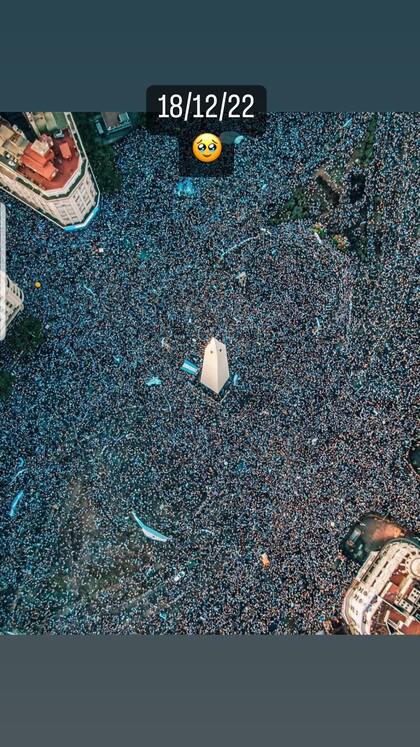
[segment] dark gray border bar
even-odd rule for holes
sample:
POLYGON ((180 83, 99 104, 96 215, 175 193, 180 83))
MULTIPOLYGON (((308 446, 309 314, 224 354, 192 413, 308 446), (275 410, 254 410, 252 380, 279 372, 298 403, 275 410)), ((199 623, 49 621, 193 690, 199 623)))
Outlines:
POLYGON ((0 639, 1 682, 0 687, 0 717, 2 736, 5 744, 24 745, 27 726, 31 727, 31 745, 37 744, 35 734, 43 737, 39 744, 72 744, 66 737, 78 730, 84 744, 89 730, 96 730, 95 744, 115 744, 115 734, 136 734, 136 745, 149 738, 159 745, 176 733, 195 734, 204 745, 208 734, 219 734, 216 744, 225 744, 223 734, 236 730, 235 744, 248 744, 247 737, 276 738, 276 744, 306 744, 305 738, 335 734, 335 745, 347 744, 346 735, 362 740, 367 747, 387 744, 386 738, 400 728, 400 741, 417 730, 420 683, 413 662, 419 641, 404 639, 335 637, 131 637, 37 637, 0 639), (374 742, 366 740, 369 733, 376 734, 374 742), (47 740, 47 734, 53 735, 57 742, 47 740))
MULTIPOLYGON (((418 44, 414 30, 404 33, 380 31, 378 24, 371 32, 366 26, 365 11, 361 12, 358 26, 350 29, 346 22, 335 30, 326 26, 303 29, 300 22, 291 28, 281 17, 250 33, 238 26, 235 34, 219 27, 214 38, 204 37, 193 28, 197 11, 196 7, 181 32, 146 32, 145 20, 133 21, 132 28, 119 35, 118 30, 92 33, 89 28, 74 28, 73 22, 61 24, 59 36, 56 29, 49 42, 48 58, 51 62, 42 74, 34 66, 34 34, 20 29, 18 49, 14 34, 2 35, 2 61, 10 60, 10 74, 2 76, 0 91, 1 110, 44 109, 87 111, 106 109, 145 111, 147 86, 155 84, 225 84, 233 79, 236 83, 264 85, 268 94, 268 111, 369 110, 419 110, 418 79, 418 44)), ((335 6, 333 13, 335 18, 339 8, 335 6)))

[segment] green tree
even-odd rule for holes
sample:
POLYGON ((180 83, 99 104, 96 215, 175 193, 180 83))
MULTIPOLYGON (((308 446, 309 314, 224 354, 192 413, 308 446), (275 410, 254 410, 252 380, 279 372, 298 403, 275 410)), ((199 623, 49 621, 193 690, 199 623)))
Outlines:
POLYGON ((112 145, 100 142, 96 134, 93 119, 94 113, 81 112, 77 113, 72 113, 75 120, 85 149, 100 189, 104 193, 113 193, 119 191, 122 185, 122 178, 116 164, 112 145))
POLYGON ((11 394, 14 383, 14 375, 4 370, 0 370, 0 400, 5 401, 11 394))
POLYGON ((135 126, 142 128, 146 127, 147 121, 147 116, 145 112, 130 112, 130 117, 133 124, 135 126))
POLYGON ((355 152, 355 156, 359 161, 362 166, 368 166, 373 156, 373 149, 376 137, 376 133, 378 120, 378 114, 373 114, 371 118, 365 134, 359 147, 355 152))
POLYGON ((37 349, 45 339, 43 329, 42 322, 34 317, 29 316, 19 320, 12 328, 9 335, 9 341, 13 349, 17 350, 20 352, 28 352, 37 349))

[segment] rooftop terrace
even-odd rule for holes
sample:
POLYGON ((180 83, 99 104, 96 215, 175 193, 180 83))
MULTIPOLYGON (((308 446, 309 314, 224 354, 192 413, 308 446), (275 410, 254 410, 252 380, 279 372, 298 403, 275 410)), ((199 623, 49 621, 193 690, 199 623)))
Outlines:
POLYGON ((62 131, 64 137, 56 138, 48 138, 50 152, 41 157, 32 143, 26 150, 21 160, 18 171, 36 186, 46 191, 60 189, 66 185, 78 168, 80 159, 76 144, 70 131, 67 129, 62 131))
MULTIPOLYGON (((382 601, 372 621, 372 633, 399 633, 407 635, 420 635, 420 585, 418 577, 414 576, 411 567, 416 561, 412 561, 411 566, 401 563, 390 577, 387 584, 382 593, 382 601)), ((420 553, 416 562, 420 562, 420 553)))

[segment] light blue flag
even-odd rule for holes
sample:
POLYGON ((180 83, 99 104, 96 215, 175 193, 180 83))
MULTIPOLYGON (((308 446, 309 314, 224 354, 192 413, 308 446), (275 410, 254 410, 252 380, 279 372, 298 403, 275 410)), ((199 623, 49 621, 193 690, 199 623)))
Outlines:
POLYGON ((19 470, 16 474, 12 479, 10 483, 11 484, 16 481, 18 477, 27 471, 26 468, 22 468, 24 469, 19 470))
POLYGON ((15 497, 12 503, 9 514, 11 518, 14 518, 16 514, 17 507, 20 501, 23 497, 24 495, 24 491, 22 490, 18 492, 18 493, 15 497))
POLYGON ((145 382, 148 387, 154 386, 158 386, 162 384, 161 378, 154 376, 145 382))
POLYGON ((132 514, 135 520, 142 530, 143 534, 148 538, 157 541, 162 542, 166 542, 172 538, 166 536, 154 529, 144 524, 139 518, 133 509, 132 514))
POLYGON ((197 366, 193 363, 187 359, 185 359, 180 369, 187 373, 194 376, 198 373, 198 366, 197 366))

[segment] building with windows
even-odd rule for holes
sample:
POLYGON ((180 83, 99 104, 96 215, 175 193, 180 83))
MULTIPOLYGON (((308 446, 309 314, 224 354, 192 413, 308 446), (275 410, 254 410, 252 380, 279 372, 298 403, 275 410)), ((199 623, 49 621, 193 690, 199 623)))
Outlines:
POLYGON ((348 633, 355 635, 420 635, 420 539, 414 536, 406 536, 386 541, 380 549, 370 552, 344 597, 342 608, 342 617, 348 633))
POLYGON ((4 338, 8 327, 16 316, 24 307, 24 294, 17 284, 10 280, 10 279, 4 272, 0 278, 0 341, 4 338))
POLYGON ((12 282, 6 273, 6 211, 4 205, 0 203, 0 341, 3 340, 6 334, 7 328, 19 312, 23 308, 24 296, 22 291, 17 284, 12 282))
POLYGON ((0 187, 38 212, 65 230, 73 230, 85 227, 92 219, 98 210, 100 194, 77 128, 71 112, 23 112, 27 126, 24 131, 15 123, 20 121, 15 112, 11 114, 12 123, 4 115, 0 117, 0 187), (27 138, 31 132, 33 137, 27 138))

